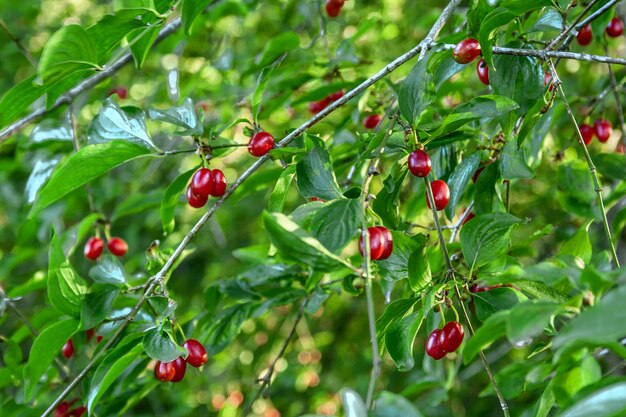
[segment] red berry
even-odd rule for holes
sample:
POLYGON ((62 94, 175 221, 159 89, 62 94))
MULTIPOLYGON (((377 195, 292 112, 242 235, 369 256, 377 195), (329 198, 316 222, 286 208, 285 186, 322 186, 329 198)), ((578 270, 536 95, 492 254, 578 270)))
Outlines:
POLYGON ((442 332, 440 329, 436 329, 431 332, 426 342, 425 349, 426 353, 435 360, 439 360, 443 358, 446 354, 446 352, 441 345, 440 339, 442 332))
MULTIPOLYGON (((450 193, 449 188, 445 182, 441 180, 436 180, 431 182, 431 189, 433 194, 433 198, 435 203, 436 210, 439 211, 443 210, 448 204, 450 199, 450 193)), ((428 199, 428 195, 426 195, 426 201, 429 208, 431 207, 428 199)))
POLYGON ((317 197, 313 197, 309 198, 309 201, 312 202, 318 201, 324 203, 327 201, 322 199, 321 199, 317 197))
POLYGON ((173 361, 171 362, 164 363, 160 361, 157 361, 154 370, 155 377, 160 381, 164 382, 168 382, 172 380, 176 373, 176 369, 173 361))
POLYGON ((87 259, 94 260, 98 259, 102 253, 104 246, 103 240, 97 237, 91 237, 87 242, 84 248, 84 255, 87 259))
POLYGON ((215 181, 210 169, 206 168, 201 168, 197 171, 196 171, 192 177, 190 185, 191 190, 195 195, 200 196, 207 196, 211 195, 215 185, 215 181))
POLYGON ((474 284, 469 288, 470 292, 475 293, 477 293, 487 291, 487 287, 482 286, 478 284, 474 284))
POLYGON ((479 43, 476 39, 468 38, 458 43, 454 49, 453 53, 453 57, 455 61, 461 64, 466 64, 472 61, 478 57, 481 52, 481 48, 479 43))
POLYGON ((188 355, 185 361, 195 367, 199 367, 204 365, 208 361, 208 356, 206 351, 203 345, 198 341, 194 339, 189 339, 183 344, 183 348, 187 349, 188 355))
POLYGON ((612 126, 611 122, 605 119, 597 119, 594 124, 594 130, 597 137, 599 141, 603 143, 607 142, 612 133, 612 126))
POLYGON ((470 212, 465 218, 462 223, 462 225, 464 225, 476 216, 473 212, 470 212))
POLYGON ((431 169, 431 160, 427 152, 423 150, 417 150, 412 152, 409 156, 408 161, 408 166, 410 171, 414 176, 421 177, 426 177, 430 173, 431 169))
POLYGON ((488 85, 490 84, 489 79, 489 69, 484 59, 482 58, 478 61, 477 66, 477 74, 479 79, 483 84, 488 85))
POLYGON ((175 370, 175 374, 171 380, 171 382, 178 382, 182 380, 185 374, 186 370, 186 364, 185 360, 181 357, 180 357, 173 361, 173 365, 175 370))
POLYGON ((255 134, 251 139, 248 145, 248 150, 251 155, 258 157, 260 157, 266 154, 274 147, 275 143, 274 139, 272 135, 266 132, 262 131, 255 134))
POLYGON ((613 37, 618 37, 623 34, 624 29, 622 21, 617 17, 614 17, 609 23, 606 29, 606 32, 608 36, 613 37))
POLYGON ((84 406, 80 406, 70 412, 69 416, 74 417, 82 417, 82 416, 87 410, 88 409, 84 406))
POLYGON ((579 127, 581 135, 585 144, 585 145, 589 145, 592 142, 595 132, 593 127, 587 124, 583 124, 579 127))
POLYGON ((340 13, 341 9, 341 6, 338 6, 335 2, 331 0, 327 0, 325 5, 325 9, 328 16, 332 18, 333 18, 337 17, 340 13))
POLYGON ((127 98, 128 91, 126 87, 122 86, 117 86, 119 87, 113 87, 109 92, 107 96, 108 98, 112 95, 118 95, 119 99, 123 100, 127 98))
POLYGON ((101 335, 97 335, 96 338, 97 343, 99 343, 103 340, 103 336, 101 335))
POLYGON ((116 256, 120 257, 125 255, 128 250, 128 246, 126 242, 121 238, 117 237, 110 238, 107 243, 107 246, 110 252, 116 256))
POLYGON ((462 326, 457 322, 453 321, 446 324, 443 328, 441 332, 440 338, 440 342, 441 348, 448 352, 454 352, 461 344, 463 340, 464 335, 464 331, 462 326))
POLYGON ((383 246, 383 252, 379 259, 382 260, 389 258, 393 250, 393 237, 390 231, 386 227, 382 226, 376 226, 375 228, 379 230, 382 234, 382 238, 384 243, 383 246))
POLYGON ((591 26, 588 24, 581 29, 580 30, 576 36, 577 41, 581 46, 585 46, 591 43, 592 39, 592 33, 591 26))
POLYGON ((74 350, 74 345, 72 339, 69 339, 66 343, 62 348, 62 353, 64 357, 69 359, 69 358, 73 356, 75 349, 74 350))
MULTIPOLYGON (((382 230, 378 227, 369 227, 368 230, 370 246, 370 259, 374 260, 385 259, 381 257, 386 253, 385 252, 386 247, 385 244, 385 235, 382 230)), ((363 235, 361 235, 359 242, 359 249, 362 257, 364 255, 363 235)))
POLYGON ((343 94, 343 90, 341 90, 331 94, 326 98, 331 102, 333 102, 343 97, 344 93, 343 94))
POLYGON ((95 329, 92 328, 85 331, 86 336, 87 340, 88 341, 92 339, 95 333, 95 329))
POLYGON ((373 114, 366 117, 363 122, 363 126, 368 129, 375 129, 379 124, 381 120, 382 119, 380 115, 376 114, 373 114))
POLYGON ((621 140, 616 146, 615 151, 616 153, 623 154, 625 153, 625 147, 623 142, 621 140))
POLYGON ((187 189, 187 200, 189 205, 194 208, 200 208, 204 206, 207 202, 208 200, 208 196, 204 195, 200 195, 194 194, 191 188, 191 186, 190 185, 187 189))
POLYGON ((54 417, 68 417, 69 415, 69 410, 71 406, 76 400, 71 401, 73 402, 68 402, 64 401, 59 404, 55 410, 54 415, 54 417))
POLYGON ((213 190, 214 191, 210 194, 215 197, 220 197, 224 195, 226 190, 226 186, 227 186, 225 177, 222 171, 218 169, 213 169, 212 173, 215 183, 213 190))
POLYGON ((554 90, 554 85, 550 82, 552 81, 552 77, 550 73, 548 72, 544 72, 544 86, 549 86, 548 90, 551 92, 554 90))

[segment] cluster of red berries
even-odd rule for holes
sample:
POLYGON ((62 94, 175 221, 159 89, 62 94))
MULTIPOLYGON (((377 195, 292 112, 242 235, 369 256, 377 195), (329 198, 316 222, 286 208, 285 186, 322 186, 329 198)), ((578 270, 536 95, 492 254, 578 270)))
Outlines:
POLYGON ((363 122, 363 126, 368 129, 374 129, 378 126, 382 119, 381 115, 377 114, 371 114, 365 118, 363 122))
POLYGON ((224 195, 227 186, 225 177, 222 171, 218 169, 211 170, 207 168, 201 168, 195 172, 187 189, 187 200, 190 206, 194 208, 200 208, 206 205, 209 196, 220 197, 224 195))
MULTIPOLYGON (((618 17, 614 17, 609 23, 606 28, 605 31, 608 36, 613 38, 618 37, 622 35, 624 31, 624 27, 622 21, 618 17)), ((578 31, 576 37, 577 41, 581 46, 585 46, 589 45, 592 41, 593 37, 591 25, 589 23, 582 28, 578 31)))
POLYGON ((580 124, 580 132, 583 139, 585 145, 589 145, 592 141, 594 136, 595 135, 601 143, 606 143, 610 137, 612 133, 612 126, 611 122, 603 118, 596 120, 593 127, 588 124, 580 124))
MULTIPOLYGON (((375 260, 383 260, 388 258, 391 254, 393 250, 393 238, 391 232, 385 226, 375 226, 368 229, 370 252, 370 259, 375 260)), ((361 236, 359 240, 359 249, 362 257, 364 255, 364 247, 363 236, 361 236)))
POLYGON ((275 145, 274 137, 269 133, 264 131, 260 131, 253 135, 248 145, 248 150, 251 155, 257 157, 263 156, 273 149, 275 145))
MULTIPOLYGON (((104 241, 98 237, 91 237, 86 243, 84 249, 84 256, 88 259, 96 261, 101 255, 104 248, 104 241)), ((117 237, 113 237, 107 240, 107 247, 112 254, 119 257, 124 256, 128 250, 128 244, 121 238, 117 237)))
POLYGON ((325 8, 326 12, 329 17, 334 18, 338 16, 345 2, 345 0, 326 0, 325 8))
POLYGON ((427 339, 425 347, 426 353, 435 360, 440 360, 448 353, 454 352, 462 343, 464 336, 464 330, 460 323, 453 321, 448 323, 441 329, 437 329, 433 330, 427 339))
MULTIPOLYGON (((427 177, 431 170, 431 160, 427 152, 420 149, 414 151, 409 155, 408 162, 408 166, 410 171, 414 176, 422 178, 427 177)), ((431 182, 431 188, 436 209, 439 211, 443 210, 448 205, 450 198, 450 191, 446 182, 442 180, 435 180, 431 182)), ((426 202, 429 208, 431 208, 430 202, 428 198, 428 194, 426 194, 426 202)))
POLYGON ((204 346, 198 341, 194 339, 189 339, 183 344, 183 348, 187 349, 188 355, 185 360, 182 356, 170 362, 165 362, 157 361, 154 370, 155 377, 160 381, 165 382, 178 382, 182 380, 186 371, 186 365, 187 363, 194 367, 201 367, 207 362, 208 356, 204 346))
POLYGON ((321 100, 309 103, 308 109, 312 114, 316 114, 325 109, 329 105, 333 102, 341 98, 344 94, 342 90, 331 94, 321 100))
POLYGON ((72 406, 78 399, 74 399, 69 402, 65 401, 61 402, 56 408, 54 413, 54 417, 81 417, 88 409, 84 406, 79 406, 72 410, 70 410, 72 406))

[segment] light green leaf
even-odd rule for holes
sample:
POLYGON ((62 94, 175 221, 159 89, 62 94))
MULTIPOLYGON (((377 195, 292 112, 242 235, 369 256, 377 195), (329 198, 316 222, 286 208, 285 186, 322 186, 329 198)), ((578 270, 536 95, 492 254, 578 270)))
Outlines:
POLYGON ((450 200, 445 209, 445 212, 448 218, 452 219, 455 213, 456 207, 467 186, 467 185, 477 169, 480 163, 480 153, 474 153, 462 160, 450 177, 447 183, 450 189, 450 200))
POLYGON ((181 194, 186 187, 191 177, 198 169, 198 166, 190 170, 179 175, 167 188, 163 196, 160 209, 160 213, 161 221, 164 233, 167 234, 171 233, 174 229, 175 224, 174 217, 174 210, 178 203, 181 194))
POLYGON ((201 13, 205 9, 214 1, 212 0, 182 0, 182 10, 181 15, 183 23, 184 29, 186 35, 190 35, 192 26, 194 22, 201 13))
POLYGON ((297 183, 300 193, 306 198, 316 197, 325 200, 331 200, 343 197, 332 167, 332 163, 328 152, 322 139, 314 136, 308 136, 307 140, 313 144, 312 148, 302 160, 296 166, 297 183))
POLYGON ((140 109, 135 107, 128 107, 120 108, 112 99, 107 99, 98 114, 89 125, 87 134, 89 144, 96 144, 105 143, 114 140, 125 140, 152 149, 156 149, 151 139, 147 130, 145 116, 144 112, 140 109))
POLYGON ((520 224, 521 220, 507 213, 493 213, 476 216, 472 221, 467 223, 461 230, 460 236, 462 251, 467 263, 471 266, 478 267, 497 259, 508 250, 509 246, 510 234, 513 228, 520 224))
POLYGON ((412 125, 418 121, 420 116, 425 109, 429 105, 435 100, 436 94, 435 86, 432 75, 427 69, 428 61, 431 55, 427 55, 417 62, 402 84, 399 95, 398 104, 403 117, 412 125))
POLYGON ((538 301, 520 303, 511 309, 507 321, 507 333, 509 341, 513 344, 524 342, 542 333, 552 317, 561 309, 560 305, 548 302, 538 301))
POLYGON ((588 230, 592 222, 593 221, 589 221, 577 229, 575 235, 564 243, 559 252, 561 254, 566 254, 581 258, 587 265, 591 260, 593 248, 589 237, 588 230))
POLYGON ((418 410, 415 405, 401 395, 386 391, 382 391, 377 397, 372 417, 424 417, 418 410))
POLYGON ((97 68, 97 49, 88 33, 80 25, 66 25, 53 34, 44 47, 39 63, 38 74, 45 83, 48 84, 58 81, 75 72, 84 70, 97 68))
POLYGON ((342 389, 340 394, 344 410, 345 417, 367 417, 368 415, 367 410, 361 398, 357 392, 353 390, 348 388, 342 389))
POLYGON ((592 393, 579 401, 575 404, 559 414, 558 417, 617 417, 626 414, 626 382, 620 382, 603 388, 592 393))
POLYGON ((144 336, 142 342, 144 350, 149 357, 164 362, 170 362, 181 356, 186 357, 187 355, 187 351, 173 341, 171 336, 166 332, 157 328, 154 328, 147 331, 144 336))
POLYGON ((482 350, 490 346, 493 342, 506 334, 508 318, 510 314, 510 310, 504 310, 491 315, 475 332, 475 334, 469 338, 463 350, 463 360, 465 364, 470 363, 475 356, 482 350))
POLYGON ((419 310, 392 324, 387 330, 385 334, 385 345, 390 355, 399 371, 408 371, 412 369, 414 365, 413 352, 414 341, 423 321, 423 310, 419 310))
POLYGON ((193 102, 190 98, 186 98, 181 105, 162 110, 151 108, 148 111, 148 117, 152 120, 157 120, 172 124, 183 128, 184 129, 175 133, 178 135, 183 135, 200 136, 203 132, 203 126, 195 111, 193 102))
POLYGON ((523 148, 517 149, 515 141, 507 141, 500 158, 500 170, 502 178, 510 180, 513 179, 530 179, 534 177, 534 173, 531 168, 527 165, 523 148))
POLYGON ((271 212, 282 212, 287 195, 296 171, 296 165, 292 165, 283 170, 269 198, 268 209, 271 212))

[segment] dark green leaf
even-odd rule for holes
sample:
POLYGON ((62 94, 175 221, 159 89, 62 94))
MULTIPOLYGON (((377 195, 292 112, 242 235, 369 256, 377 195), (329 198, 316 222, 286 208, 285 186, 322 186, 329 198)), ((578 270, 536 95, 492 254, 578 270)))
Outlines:
POLYGON ((318 209, 312 218, 310 228, 312 236, 316 239, 332 252, 336 252, 344 247, 356 234, 360 221, 359 215, 360 209, 360 204, 358 200, 350 199, 342 199, 329 202, 318 209))
POLYGON ((385 391, 379 393, 375 402, 375 405, 372 417, 424 417, 418 410, 417 407, 401 395, 385 391))
POLYGON ((90 329, 97 326, 109 315, 112 309, 114 301, 119 293, 119 290, 116 286, 104 284, 96 284, 91 288, 89 293, 86 294, 85 299, 81 307, 81 329, 90 329))
POLYGON ((514 141, 507 141, 500 158, 500 170, 502 178, 510 180, 513 179, 529 179, 534 177, 534 173, 531 168, 527 165, 524 153, 523 148, 518 149, 514 141))
POLYGON ((390 257, 384 260, 377 261, 381 277, 390 281, 398 281, 404 279, 408 279, 409 275, 409 257, 419 248, 419 243, 413 238, 402 232, 391 231, 393 238, 393 251, 390 257))
POLYGON ((142 343, 144 350, 149 357, 164 362, 170 362, 181 356, 186 357, 187 351, 173 341, 171 336, 166 332, 157 328, 153 328, 146 332, 143 338, 142 343))
POLYGON ((431 56, 427 55, 417 62, 403 83, 399 94, 398 103, 401 112, 404 118, 412 125, 417 122, 419 117, 426 108, 429 105, 434 101, 436 96, 435 85, 431 74, 427 70, 428 59, 431 56))
POLYGON ((191 33, 191 29, 194 22, 197 18, 207 6, 213 2, 213 0, 182 0, 182 10, 181 15, 185 33, 188 35, 191 33))
POLYGON ((97 282, 105 284, 110 284, 120 286, 126 282, 125 272, 122 264, 117 258, 111 255, 103 255, 100 262, 89 270, 89 276, 97 282))
POLYGON ((71 265, 63 252, 59 236, 54 234, 50 245, 47 290, 50 303, 59 311, 73 317, 78 318, 86 289, 85 282, 78 275, 71 265))
POLYGON ((561 309, 560 305, 548 302, 538 301, 520 303, 511 309, 507 321, 507 333, 509 341, 513 344, 527 342, 532 338, 542 333, 552 317, 561 309))
POLYGON ((609 178, 617 180, 626 181, 626 155, 617 153, 603 153, 594 155, 593 160, 594 163, 601 174, 609 178))
POLYGON ((500 178, 500 173, 498 168, 498 164, 489 164, 480 174, 476 182, 474 201, 475 201, 474 212, 478 215, 492 213, 500 211, 504 211, 503 206, 498 190, 496 186, 500 178))
POLYGON ((419 300, 419 298, 412 298, 408 299, 399 299, 392 302, 387 305, 383 313, 376 321, 376 327, 378 338, 384 340, 383 337, 388 330, 389 326, 404 317, 413 307, 419 300))
POLYGON ((555 8, 551 7, 544 8, 544 13, 540 16, 534 24, 528 31, 528 33, 550 31, 558 31, 562 30, 564 24, 564 20, 562 15, 555 8))
POLYGON ((283 170, 269 198, 268 207, 269 212, 282 212, 284 205, 285 200, 291 184, 295 175, 296 169, 295 165, 292 165, 283 170))
POLYGON ((477 169, 480 163, 480 153, 474 153, 464 159, 457 167, 450 177, 447 183, 450 189, 450 200, 445 210, 447 217, 451 219, 454 217, 456 207, 467 186, 467 185, 477 169))
POLYGON ((389 326, 385 334, 385 345, 398 370, 403 371, 407 371, 413 368, 414 364, 413 353, 413 346, 415 338, 423 321, 423 311, 420 310, 405 317, 389 326))
POLYGON ((466 342, 463 352, 463 360, 465 364, 470 363, 475 356, 482 350, 490 346, 493 342, 506 334, 507 323, 510 311, 506 310, 507 311, 501 311, 491 315, 476 331, 474 335, 466 342))
POLYGON ((185 189, 192 175, 199 169, 196 167, 179 175, 167 188, 163 196, 161 204, 160 213, 163 230, 165 234, 171 233, 174 229, 175 224, 174 217, 174 211, 179 201, 179 198, 185 189))
POLYGON ((432 281, 432 274, 426 248, 425 246, 414 251, 410 256, 408 260, 408 280, 412 290, 416 293, 419 293, 425 289, 428 284, 432 281))
POLYGON ((506 287, 502 287, 474 294, 474 300, 476 307, 476 314, 480 320, 485 320, 491 315, 501 310, 506 310, 511 308, 517 304, 522 300, 527 299, 524 295, 511 288, 506 287))
POLYGON ((203 331, 203 335, 199 340, 205 345, 207 345, 207 351, 209 355, 214 355, 220 352, 231 343, 240 331, 241 326, 245 320, 258 316, 267 310, 261 303, 249 302, 234 305, 223 311, 220 315, 204 333, 203 331))
POLYGON ((149 150, 142 146, 127 141, 112 141, 106 143, 88 146, 81 149, 58 167, 47 184, 42 189, 38 199, 33 206, 31 214, 39 213, 43 209, 63 197, 67 194, 116 167, 130 160, 140 157, 150 155, 149 150))
POLYGON ((399 213, 400 205, 398 204, 400 195, 402 188, 402 184, 408 173, 407 169, 401 169, 389 175, 384 181, 384 186, 376 196, 372 204, 373 210, 380 216, 384 223, 386 225, 390 228, 396 228, 399 226, 400 218, 399 213))
POLYGON ((467 263, 471 266, 478 267, 492 261, 497 259, 508 250, 511 230, 519 224, 521 220, 507 213, 495 213, 476 216, 472 221, 467 223, 461 230, 460 236, 462 251, 467 263))
MULTIPOLYGON (((520 56, 498 55, 493 58, 494 64, 498 71, 490 71, 489 75, 491 84, 495 93, 512 98, 519 106, 518 115, 522 115, 526 113, 534 106, 537 101, 542 99, 546 88, 543 83, 544 77, 544 73, 539 62, 535 58, 520 56)), ((508 46, 515 47, 524 46, 516 43, 508 46)))
POLYGON ((296 169, 297 181, 298 188, 301 194, 306 198, 316 197, 325 200, 331 200, 343 197, 334 173, 330 156, 323 141, 319 137, 308 136, 307 140, 313 143, 313 147, 307 154, 304 159, 298 162, 296 169))
POLYGON ((617 417, 626 414, 626 382, 621 382, 603 388, 590 394, 559 414, 558 417, 617 417))

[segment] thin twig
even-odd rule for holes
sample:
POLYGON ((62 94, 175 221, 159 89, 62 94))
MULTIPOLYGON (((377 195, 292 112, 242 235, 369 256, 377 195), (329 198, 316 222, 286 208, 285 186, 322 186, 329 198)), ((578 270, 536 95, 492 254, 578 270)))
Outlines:
POLYGON ((571 120, 575 128, 579 143, 582 147, 584 156, 591 174, 597 196, 599 207, 601 211, 602 220, 606 236, 613 255, 615 265, 618 269, 620 265, 612 237, 610 227, 607 218, 602 193, 602 189, 597 175, 596 168, 592 160, 586 145, 585 144, 576 119, 571 109, 568 101, 563 89, 562 84, 552 60, 549 60, 550 69, 554 85, 558 92, 562 100, 567 113, 571 120))
POLYGON ((296 332, 296 328, 304 314, 305 307, 308 301, 308 298, 302 302, 291 329, 287 337, 284 341, 279 351, 267 370, 261 378, 259 378, 257 382, 262 382, 254 397, 248 404, 243 412, 243 416, 246 417, 251 412, 253 404, 266 392, 269 387, 278 360, 282 357, 285 352, 287 347, 294 336, 296 332))
POLYGON ((546 50, 551 50, 555 48, 561 40, 567 36, 576 26, 581 20, 591 9, 599 0, 592 0, 581 13, 580 13, 572 24, 564 29, 556 38, 554 38, 546 48, 546 50))
POLYGON ((12 34, 12 33, 8 28, 4 22, 0 18, 0 28, 5 32, 7 36, 16 46, 33 67, 35 68, 39 67, 37 62, 29 51, 24 46, 18 37, 12 34))
POLYGON ((470 204, 467 207, 458 220, 456 224, 449 228, 453 231, 449 240, 449 243, 453 243, 456 238, 458 231, 465 220, 470 213, 475 203, 473 199, 470 204))
MULTIPOLYGON (((621 102, 621 96, 618 90, 618 86, 615 75, 610 64, 607 66, 609 74, 610 85, 613 92, 617 108, 617 113, 621 131, 621 140, 624 145, 626 145, 626 124, 623 113, 623 108, 621 102)), ((608 55, 608 49, 605 45, 605 50, 608 55)))

